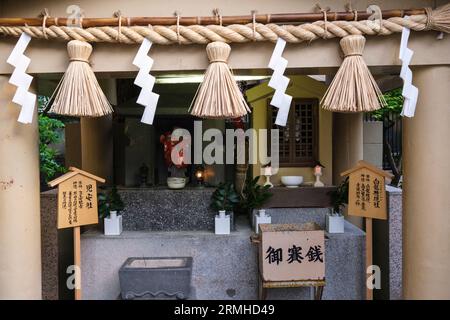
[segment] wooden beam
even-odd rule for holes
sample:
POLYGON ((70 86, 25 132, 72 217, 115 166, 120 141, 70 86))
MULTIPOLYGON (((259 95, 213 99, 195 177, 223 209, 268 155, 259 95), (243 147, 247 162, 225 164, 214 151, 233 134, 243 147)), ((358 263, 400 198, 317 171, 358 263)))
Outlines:
MULTIPOLYGON (((220 20, 222 21, 222 25, 241 24, 245 24, 252 23, 255 17, 255 22, 266 24, 271 23, 288 24, 294 24, 319 21, 324 19, 324 13, 287 13, 265 14, 248 15, 232 16, 222 16, 221 19, 218 16, 179 17, 179 24, 184 26, 195 25, 205 25, 220 24, 220 20)), ((137 26, 160 25, 168 26, 177 24, 177 17, 121 17, 121 26, 137 26)), ((355 18, 355 12, 327 12, 327 21, 346 21, 361 20, 367 20, 372 14, 365 11, 358 11, 355 18)), ((0 18, 0 26, 42 26, 44 21, 42 17, 38 18, 0 18)), ((82 18, 77 25, 81 24, 82 28, 109 26, 118 26, 119 22, 119 18, 82 18)), ((395 17, 400 17, 426 14, 425 9, 401 9, 385 10, 381 12, 384 19, 395 17)), ((46 27, 58 25, 59 26, 66 26, 74 23, 74 18, 58 17, 47 17, 45 23, 46 27)))

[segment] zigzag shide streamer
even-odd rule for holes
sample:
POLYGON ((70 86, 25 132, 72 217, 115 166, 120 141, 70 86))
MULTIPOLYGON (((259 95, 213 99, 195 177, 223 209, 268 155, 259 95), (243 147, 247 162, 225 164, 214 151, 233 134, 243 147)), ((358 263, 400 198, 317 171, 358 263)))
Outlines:
POLYGON ((36 95, 28 91, 32 81, 33 77, 27 74, 26 70, 32 60, 24 55, 24 52, 32 38, 27 34, 23 32, 16 45, 7 60, 7 63, 15 67, 15 68, 8 82, 18 87, 12 101, 22 107, 17 121, 28 125, 33 119, 34 110, 36 103, 36 95))
POLYGON ((139 69, 138 75, 136 77, 134 84, 142 88, 136 102, 141 105, 145 107, 141 122, 152 125, 154 119, 157 103, 158 103, 159 95, 153 92, 152 91, 156 80, 154 76, 150 75, 150 71, 152 67, 154 60, 148 56, 149 51, 153 43, 145 37, 133 61, 133 65, 137 66, 139 69))
POLYGON ((399 58, 402 62, 400 76, 403 80, 404 83, 402 91, 402 96, 404 97, 404 101, 403 108, 401 114, 403 116, 410 117, 414 117, 418 96, 418 88, 412 85, 412 72, 409 66, 414 52, 410 49, 407 46, 408 41, 410 33, 410 28, 403 27, 400 46, 399 54, 399 58))
POLYGON ((276 90, 271 100, 270 104, 275 107, 279 108, 276 119, 275 124, 282 126, 286 126, 292 99, 292 96, 286 94, 285 92, 289 84, 290 79, 284 75, 285 70, 287 66, 288 62, 285 58, 281 57, 286 44, 285 40, 281 38, 278 38, 277 42, 268 66, 274 71, 270 80, 268 86, 276 90))

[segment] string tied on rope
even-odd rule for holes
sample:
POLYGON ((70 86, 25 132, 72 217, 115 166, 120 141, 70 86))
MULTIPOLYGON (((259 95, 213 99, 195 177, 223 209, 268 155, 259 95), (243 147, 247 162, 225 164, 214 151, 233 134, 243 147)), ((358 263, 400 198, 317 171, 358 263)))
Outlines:
POLYGON ((121 42, 122 28, 122 14, 120 10, 114 12, 114 16, 117 17, 118 21, 118 31, 116 40, 120 43, 121 42))
POLYGON ((323 39, 327 39, 328 30, 327 26, 328 22, 328 15, 327 17, 329 10, 330 12, 330 8, 328 7, 323 8, 318 2, 316 5, 316 7, 319 11, 323 13, 324 25, 324 31, 322 37, 323 39))
POLYGON ((42 24, 42 31, 45 39, 48 39, 47 33, 46 23, 49 16, 50 18, 50 16, 49 12, 47 8, 44 8, 40 15, 43 19, 42 24))
POLYGON ((218 8, 214 8, 216 9, 213 9, 213 13, 216 18, 216 22, 218 19, 218 23, 221 27, 223 26, 222 15, 221 16, 220 12, 218 8))
POLYGON ((176 17, 176 25, 177 41, 180 46, 181 45, 180 32, 180 15, 178 11, 175 11, 174 14, 176 17))
POLYGON ((256 10, 252 10, 251 12, 252 16, 252 25, 253 37, 253 41, 256 41, 256 12, 257 12, 256 10))

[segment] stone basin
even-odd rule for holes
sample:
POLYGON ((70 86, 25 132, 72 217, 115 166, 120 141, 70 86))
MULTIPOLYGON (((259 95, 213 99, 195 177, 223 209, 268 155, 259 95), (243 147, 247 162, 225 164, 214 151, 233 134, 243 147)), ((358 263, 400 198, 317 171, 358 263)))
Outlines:
POLYGON ((190 296, 191 286, 192 264, 192 257, 129 257, 119 270, 119 277, 121 292, 121 297, 126 300, 164 298, 186 299, 190 296))

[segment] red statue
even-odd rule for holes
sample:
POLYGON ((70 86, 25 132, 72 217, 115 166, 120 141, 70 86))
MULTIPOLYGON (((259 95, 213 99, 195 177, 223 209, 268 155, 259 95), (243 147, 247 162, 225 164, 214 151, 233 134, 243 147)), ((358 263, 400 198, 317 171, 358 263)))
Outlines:
POLYGON ((165 162, 168 167, 174 166, 179 169, 188 167, 186 163, 184 163, 183 149, 178 150, 178 160, 177 158, 175 162, 172 161, 172 156, 171 156, 174 146, 182 142, 182 140, 176 141, 171 141, 171 132, 168 131, 166 132, 160 136, 160 141, 163 145, 164 149, 164 156, 165 162))

